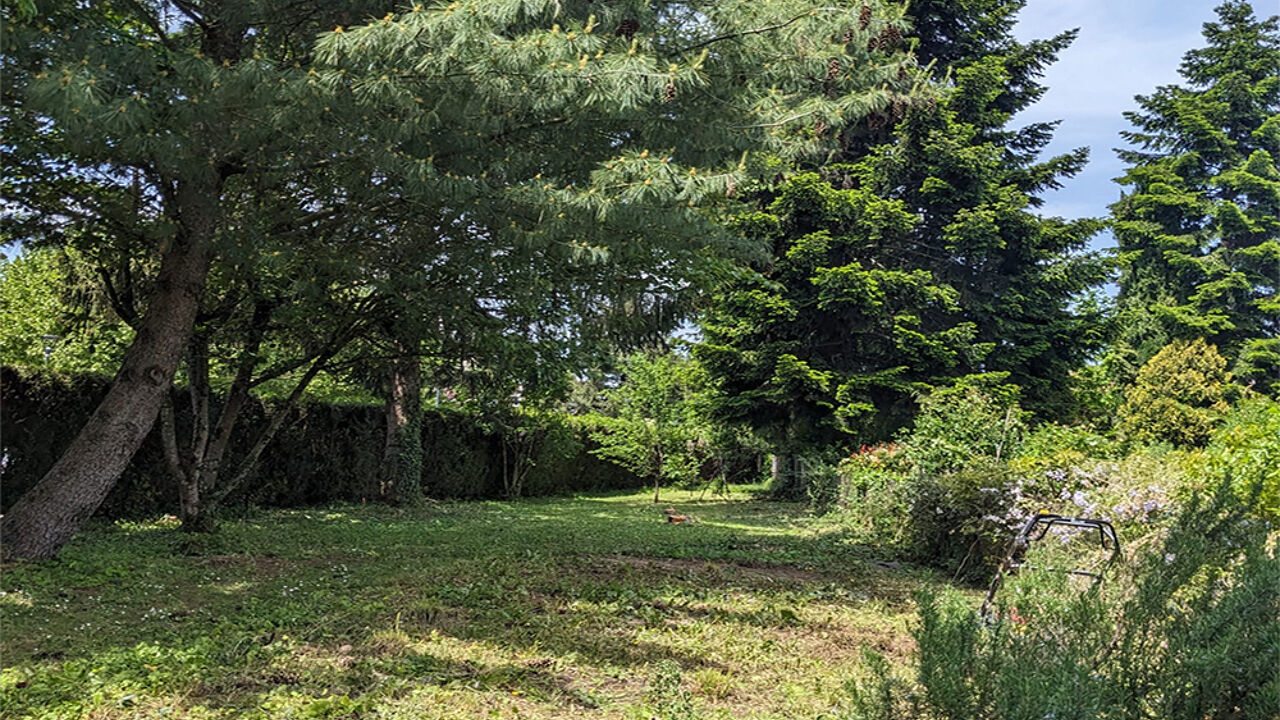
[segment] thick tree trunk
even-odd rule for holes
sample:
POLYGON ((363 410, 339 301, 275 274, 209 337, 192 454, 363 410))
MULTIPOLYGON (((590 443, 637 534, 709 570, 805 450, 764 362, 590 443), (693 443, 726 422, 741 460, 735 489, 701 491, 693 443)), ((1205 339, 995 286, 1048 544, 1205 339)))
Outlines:
POLYGON ((410 343, 400 343, 398 347, 404 354, 392 360, 388 374, 388 390, 385 403, 386 439, 380 473, 381 477, 380 488, 383 500, 397 504, 411 502, 421 494, 422 442, 421 377, 420 358, 410 343))
POLYGON ((220 181, 211 177, 202 182, 181 181, 176 190, 180 232, 164 255, 154 289, 136 335, 110 390, 77 437, 39 483, 24 494, 0 522, 0 548, 5 559, 40 559, 52 557, 97 509, 151 429, 164 402, 177 367, 187 347, 209 266, 212 240, 218 224, 220 181))

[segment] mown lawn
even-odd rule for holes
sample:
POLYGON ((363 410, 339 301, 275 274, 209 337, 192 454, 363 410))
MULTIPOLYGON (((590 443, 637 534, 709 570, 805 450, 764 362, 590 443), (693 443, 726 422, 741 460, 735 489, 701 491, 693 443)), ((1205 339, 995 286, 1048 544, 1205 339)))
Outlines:
POLYGON ((196 547, 166 522, 100 525, 81 535, 54 564, 6 567, 0 585, 0 629, 3 633, 0 718, 284 717, 383 718, 522 717, 674 718, 679 717, 813 718, 839 711, 865 646, 902 660, 911 652, 912 595, 930 576, 844 539, 838 529, 808 517, 800 506, 754 501, 742 492, 726 499, 670 491, 668 503, 697 518, 698 524, 672 526, 645 494, 619 494, 508 503, 442 503, 401 510, 369 505, 265 512, 225 525, 219 536, 196 547))

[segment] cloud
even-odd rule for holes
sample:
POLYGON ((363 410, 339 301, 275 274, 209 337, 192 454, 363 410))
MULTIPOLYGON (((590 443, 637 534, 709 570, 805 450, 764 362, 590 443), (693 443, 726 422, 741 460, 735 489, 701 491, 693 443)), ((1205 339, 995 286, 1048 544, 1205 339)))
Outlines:
MULTIPOLYGON (((1070 28, 1080 28, 1078 40, 1047 71, 1043 82, 1050 88, 1041 101, 1014 119, 1019 124, 1049 120, 1063 121, 1046 153, 1055 154, 1082 146, 1091 148, 1091 162, 1080 175, 1067 181, 1063 189, 1046 195, 1044 214, 1071 217, 1104 216, 1108 205, 1119 198, 1120 188, 1112 181, 1125 170, 1112 149, 1124 145, 1119 133, 1130 128, 1122 113, 1136 108, 1134 95, 1151 93, 1159 86, 1181 82, 1178 70, 1183 54, 1203 45, 1202 24, 1214 18, 1215 1, 1199 0, 1030 0, 1021 15, 1015 33, 1022 40, 1050 37, 1070 28)), ((1259 15, 1273 14, 1262 0, 1253 1, 1259 15)))

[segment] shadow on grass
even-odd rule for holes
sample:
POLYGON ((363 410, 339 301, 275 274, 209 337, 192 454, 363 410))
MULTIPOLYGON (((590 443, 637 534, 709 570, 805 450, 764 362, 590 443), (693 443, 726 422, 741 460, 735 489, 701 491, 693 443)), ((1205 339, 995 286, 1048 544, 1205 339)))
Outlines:
POLYGON ((591 688, 614 676, 641 686, 655 664, 667 659, 687 670, 727 670, 722 648, 769 641, 793 631, 824 628, 807 607, 856 608, 876 603, 904 612, 921 576, 913 572, 886 573, 865 562, 880 550, 850 543, 837 532, 812 532, 803 526, 804 510, 789 505, 672 495, 671 505, 698 518, 699 525, 666 526, 660 508, 632 494, 610 495, 513 503, 438 503, 407 510, 355 506, 270 512, 227 525, 205 554, 180 555, 181 534, 161 526, 95 527, 54 563, 8 568, 3 577, 0 618, 7 635, 0 681, 0 716, 18 716, 42 707, 122 707, 123 698, 183 696, 182 704, 241 709, 262 707, 280 694, 391 698, 424 687, 468 688, 478 692, 519 693, 561 705, 591 706, 591 688))

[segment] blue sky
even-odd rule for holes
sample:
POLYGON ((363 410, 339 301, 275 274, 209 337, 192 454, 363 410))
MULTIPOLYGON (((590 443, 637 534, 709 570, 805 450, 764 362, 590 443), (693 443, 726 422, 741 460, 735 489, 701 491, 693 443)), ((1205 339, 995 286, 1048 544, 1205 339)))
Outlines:
MULTIPOLYGON (((1028 0, 1015 32, 1021 40, 1049 37, 1069 28, 1080 28, 1079 38, 1047 72, 1044 81, 1050 89, 1041 101, 1014 120, 1018 124, 1044 120, 1062 120, 1049 152, 1060 152, 1083 146, 1091 147, 1090 165, 1061 190, 1046 196, 1044 214, 1068 217, 1102 216, 1119 195, 1119 187, 1112 180, 1123 173, 1123 166, 1112 151, 1124 143, 1118 133, 1129 126, 1120 113, 1136 108, 1133 95, 1149 93, 1160 85, 1179 83, 1178 66, 1184 52, 1203 45, 1202 24, 1213 18, 1217 0, 1028 0)), ((1280 0, 1252 0, 1255 11, 1260 17, 1280 13, 1280 0)), ((1105 247, 1114 244, 1109 236, 1098 236, 1094 246, 1105 247)))

